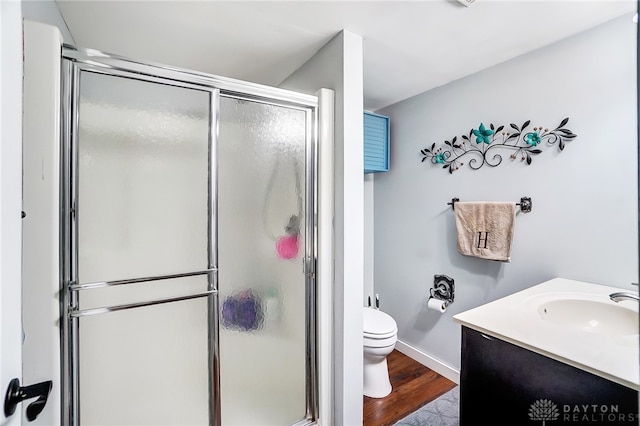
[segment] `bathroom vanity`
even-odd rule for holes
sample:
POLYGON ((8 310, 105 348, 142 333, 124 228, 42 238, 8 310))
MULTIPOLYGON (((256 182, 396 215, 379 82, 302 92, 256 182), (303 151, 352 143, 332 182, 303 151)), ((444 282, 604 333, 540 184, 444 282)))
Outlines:
POLYGON ((638 301, 618 303, 609 300, 609 294, 621 289, 562 279, 554 279, 474 309, 455 315, 454 320, 462 325, 462 346, 460 388, 460 426, 480 424, 541 425, 638 425, 638 391, 640 387, 638 324, 638 301))

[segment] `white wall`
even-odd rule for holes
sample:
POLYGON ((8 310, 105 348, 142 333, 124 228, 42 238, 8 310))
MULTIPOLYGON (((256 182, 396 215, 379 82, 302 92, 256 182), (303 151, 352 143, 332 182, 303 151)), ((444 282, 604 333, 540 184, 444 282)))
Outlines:
POLYGON ((362 330, 363 258, 363 167, 362 122, 363 118, 362 37, 345 30, 335 37, 314 56, 280 85, 285 88, 314 94, 321 87, 335 90, 335 115, 334 178, 335 186, 334 205, 335 209, 334 226, 334 369, 334 396, 335 400, 334 419, 323 424, 357 425, 362 423, 362 330))
POLYGON ((391 116, 391 171, 375 176, 375 285, 382 298, 382 307, 398 321, 399 340, 458 371, 460 364, 460 327, 450 319, 455 314, 558 276, 626 288, 638 280, 636 52, 636 26, 628 15, 581 34, 376 112, 391 116), (466 133, 480 124, 521 124, 530 118, 533 126, 556 127, 564 117, 571 117, 567 127, 579 135, 560 153, 556 147, 546 147, 530 166, 510 159, 506 153, 501 166, 473 171, 466 165, 452 174, 428 162, 421 163, 420 149, 466 133), (523 196, 533 197, 533 212, 517 216, 511 263, 500 263, 462 256, 456 252, 454 214, 447 204, 454 196, 464 200, 518 201, 523 196), (426 311, 424 305, 435 274, 445 274, 455 278, 455 303, 443 315, 426 311))
POLYGON ((58 28, 63 38, 63 43, 74 45, 75 42, 54 0, 29 0, 25 1, 22 1, 22 7, 24 19, 42 23, 54 26, 58 28))

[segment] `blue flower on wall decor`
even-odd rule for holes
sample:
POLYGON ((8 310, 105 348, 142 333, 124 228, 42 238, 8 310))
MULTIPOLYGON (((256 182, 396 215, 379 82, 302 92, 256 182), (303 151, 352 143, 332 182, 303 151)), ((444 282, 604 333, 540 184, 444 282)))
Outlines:
POLYGON ((541 147, 546 141, 546 145, 557 145, 560 151, 564 150, 566 142, 578 137, 572 131, 565 127, 569 120, 568 116, 555 128, 551 130, 543 126, 534 127, 532 131, 525 132, 531 123, 530 119, 526 121, 521 126, 511 123, 508 132, 503 125, 497 126, 490 122, 488 130, 481 121, 478 129, 472 129, 466 134, 461 135, 460 142, 457 136, 444 141, 444 146, 436 147, 435 142, 429 147, 421 150, 422 162, 429 159, 432 164, 442 165, 442 169, 447 169, 451 174, 465 164, 461 161, 464 156, 470 156, 468 163, 471 169, 476 170, 486 164, 490 167, 496 167, 503 161, 499 150, 508 150, 512 152, 510 156, 512 160, 519 158, 529 166, 532 162, 532 156, 542 153, 541 147), (475 136, 475 145, 470 141, 475 136))
POLYGON ((525 142, 529 145, 533 146, 537 146, 541 141, 541 139, 537 131, 539 129, 535 128, 534 127, 534 132, 530 132, 525 135, 525 142))
POLYGON ((489 144, 491 143, 491 139, 490 136, 494 135, 494 130, 486 129, 483 123, 480 123, 479 129, 478 130, 472 129, 472 133, 476 136, 476 143, 478 144, 482 143, 489 144))

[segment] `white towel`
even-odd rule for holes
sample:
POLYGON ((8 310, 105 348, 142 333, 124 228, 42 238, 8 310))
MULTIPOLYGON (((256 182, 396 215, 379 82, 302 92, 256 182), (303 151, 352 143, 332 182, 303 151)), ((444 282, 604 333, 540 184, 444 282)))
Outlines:
POLYGON ((456 202, 454 206, 457 234, 458 232, 457 245, 458 251, 464 255, 497 261, 510 262, 511 250, 515 222, 516 206, 515 202, 456 202))

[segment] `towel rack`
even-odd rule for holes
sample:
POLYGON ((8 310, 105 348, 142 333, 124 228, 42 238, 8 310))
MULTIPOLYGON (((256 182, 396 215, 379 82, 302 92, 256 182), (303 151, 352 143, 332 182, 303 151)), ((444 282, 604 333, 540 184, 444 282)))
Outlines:
MULTIPOLYGON (((520 208, 520 209, 523 213, 527 213, 531 212, 532 208, 532 201, 530 197, 521 197, 520 202, 515 204, 521 207, 520 208)), ((451 202, 447 203, 447 205, 451 205, 452 209, 456 210, 455 209, 455 203, 461 200, 458 198, 452 198, 451 202)))

